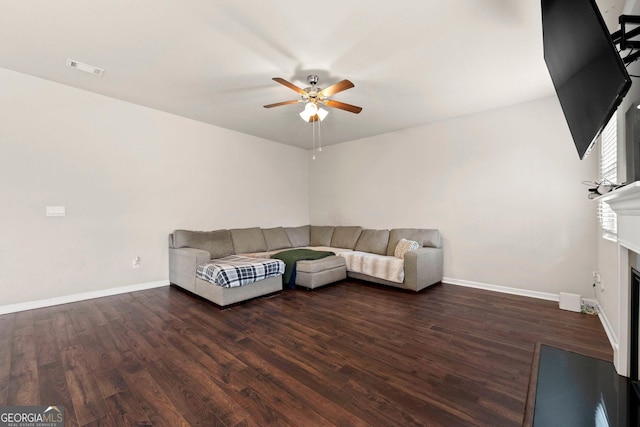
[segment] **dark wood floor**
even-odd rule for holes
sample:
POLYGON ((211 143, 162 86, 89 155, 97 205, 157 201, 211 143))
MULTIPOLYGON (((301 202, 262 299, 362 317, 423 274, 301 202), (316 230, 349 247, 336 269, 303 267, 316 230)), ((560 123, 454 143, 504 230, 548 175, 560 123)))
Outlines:
POLYGON ((340 425, 519 426, 522 422, 535 343, 542 342, 611 361, 612 351, 597 316, 560 311, 556 303, 454 286, 437 284, 417 295, 353 280, 312 291, 292 290, 223 310, 174 288, 167 287, 0 316, 0 405, 63 405, 66 411, 67 426, 104 425, 204 426, 277 425, 309 426, 340 425))

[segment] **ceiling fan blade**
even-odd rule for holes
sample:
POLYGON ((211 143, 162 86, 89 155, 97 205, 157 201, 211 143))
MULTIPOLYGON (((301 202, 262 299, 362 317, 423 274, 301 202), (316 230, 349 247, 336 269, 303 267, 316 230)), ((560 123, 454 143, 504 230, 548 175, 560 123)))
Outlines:
POLYGON ((273 80, 293 90, 301 95, 306 95, 306 92, 302 89, 295 85, 289 82, 288 81, 278 77, 274 77, 273 80))
POLYGON ((327 106, 340 109, 351 112, 357 114, 361 112, 362 111, 362 107, 360 107, 353 105, 333 100, 327 100, 324 102, 327 106))
POLYGON ((343 80, 330 86, 320 91, 320 94, 325 97, 329 97, 335 94, 340 92, 354 87, 354 85, 351 81, 347 80, 343 80))
POLYGON ((285 101, 267 105, 264 106, 264 108, 270 108, 279 106, 292 104, 301 102, 301 100, 292 100, 288 101, 285 101))

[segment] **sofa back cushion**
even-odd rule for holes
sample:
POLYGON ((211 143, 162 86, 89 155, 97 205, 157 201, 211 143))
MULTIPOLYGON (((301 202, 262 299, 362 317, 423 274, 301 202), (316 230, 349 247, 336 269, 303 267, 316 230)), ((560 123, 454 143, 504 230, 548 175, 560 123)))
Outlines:
POLYGON ((398 243, 402 238, 409 240, 417 241, 420 245, 420 247, 429 247, 440 248, 442 245, 441 236, 439 230, 435 229, 425 229, 403 228, 401 229, 394 229, 390 230, 389 241, 386 254, 389 256, 394 256, 395 250, 398 243))
POLYGON ((362 231, 362 227, 358 226, 336 226, 333 232, 330 246, 337 248, 354 249, 359 237, 360 237, 362 231))
POLYGON ((173 234, 173 247, 178 248, 189 247, 204 250, 209 252, 212 259, 220 258, 234 254, 234 248, 230 231, 228 230, 220 230, 204 232, 202 231, 175 230, 173 234))
POLYGON ((284 230, 293 248, 294 247, 304 247, 309 246, 310 238, 310 228, 309 224, 304 226, 294 227, 284 227, 284 230))
POLYGON ((275 227, 277 228, 262 229, 266 243, 266 247, 267 251, 273 251, 271 250, 290 248, 292 247, 291 243, 287 235, 282 227, 275 227))
POLYGON ((381 255, 386 255, 389 241, 389 230, 384 230, 364 229, 361 234, 355 246, 355 251, 366 252, 381 255))
POLYGON ((263 232, 259 227, 253 227, 255 228, 233 229, 230 230, 234 248, 236 254, 250 253, 261 252, 265 252, 267 247, 263 232))
POLYGON ((331 246, 331 241, 335 226, 316 226, 312 225, 310 229, 310 241, 309 245, 313 247, 314 246, 331 246))

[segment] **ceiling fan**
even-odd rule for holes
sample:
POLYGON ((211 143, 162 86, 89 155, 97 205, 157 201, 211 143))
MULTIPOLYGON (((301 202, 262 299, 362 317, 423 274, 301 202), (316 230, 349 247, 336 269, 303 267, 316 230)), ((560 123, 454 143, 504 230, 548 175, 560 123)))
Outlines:
POLYGON ((324 119, 328 112, 320 107, 320 105, 341 109, 353 113, 357 114, 361 112, 362 108, 357 106, 329 99, 330 96, 340 92, 354 87, 354 84, 348 80, 343 80, 324 89, 317 87, 319 79, 318 75, 310 75, 306 78, 310 86, 303 89, 279 77, 274 77, 273 80, 291 89, 302 96, 300 99, 280 102, 263 106, 269 108, 297 103, 306 102, 305 109, 300 115, 305 121, 312 122, 324 119))

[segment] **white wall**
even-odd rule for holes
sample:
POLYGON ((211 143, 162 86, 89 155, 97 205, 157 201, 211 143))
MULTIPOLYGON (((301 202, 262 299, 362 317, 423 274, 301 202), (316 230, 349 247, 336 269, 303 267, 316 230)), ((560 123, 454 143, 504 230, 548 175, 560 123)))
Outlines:
POLYGON ((557 99, 549 98, 533 102, 324 148, 310 166, 311 224, 353 224, 371 228, 420 227, 441 229, 444 240, 444 276, 455 280, 505 286, 548 293, 571 292, 593 297, 591 273, 596 267, 596 205, 587 198, 587 188, 580 181, 596 179, 596 157, 580 162, 557 99))
POLYGON ((153 110, 6 70, 0 69, 0 223, 3 227, 0 242, 0 306, 168 279, 167 235, 176 228, 208 230, 212 229, 253 226, 299 225, 308 223, 308 155, 306 151, 153 110), (46 205, 66 205, 67 217, 45 217, 46 205), (130 264, 135 256, 141 257, 141 266, 134 270, 130 264))

